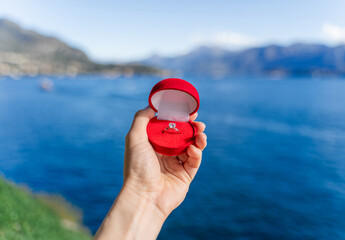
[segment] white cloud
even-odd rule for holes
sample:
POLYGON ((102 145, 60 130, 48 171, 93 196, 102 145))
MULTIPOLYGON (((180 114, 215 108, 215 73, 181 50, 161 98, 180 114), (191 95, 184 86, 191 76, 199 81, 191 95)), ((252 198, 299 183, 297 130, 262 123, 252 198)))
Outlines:
POLYGON ((216 32, 212 34, 207 35, 205 34, 194 34, 191 36, 191 40, 194 44, 199 45, 213 45, 226 47, 235 48, 241 48, 255 45, 257 42, 254 38, 239 33, 226 31, 219 31, 221 32, 216 32))
POLYGON ((322 29, 323 33, 327 39, 332 41, 334 42, 338 42, 345 43, 345 27, 339 26, 326 22, 325 24, 324 22, 322 29))

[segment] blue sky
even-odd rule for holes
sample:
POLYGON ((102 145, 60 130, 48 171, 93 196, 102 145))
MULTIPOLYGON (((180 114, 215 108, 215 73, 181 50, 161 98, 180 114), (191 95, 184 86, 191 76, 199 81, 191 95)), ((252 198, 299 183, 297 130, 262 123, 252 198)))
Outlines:
POLYGON ((45 0, 0 0, 0 16, 15 21, 26 28, 36 30, 44 34, 56 36, 72 45, 82 49, 93 59, 101 61, 128 61, 144 58, 154 54, 172 56, 185 53, 201 45, 215 45, 231 49, 239 49, 258 45, 274 43, 286 45, 297 41, 326 43, 331 45, 345 43, 345 1, 341 0, 315 1, 292 0, 288 1, 247 0, 237 1, 222 1, 218 0, 208 1, 183 1, 179 0, 169 1, 147 0, 148 1, 72 0, 49 1, 45 0))

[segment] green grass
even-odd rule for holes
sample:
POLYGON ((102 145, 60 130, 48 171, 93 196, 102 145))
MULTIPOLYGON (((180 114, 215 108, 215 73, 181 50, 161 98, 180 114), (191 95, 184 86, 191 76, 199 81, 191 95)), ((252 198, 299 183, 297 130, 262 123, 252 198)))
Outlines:
POLYGON ((60 197, 55 197, 44 195, 34 195, 26 189, 8 182, 0 177, 0 240, 62 240, 66 239, 71 240, 91 239, 91 236, 89 232, 79 224, 80 216, 76 210, 64 200, 60 197))

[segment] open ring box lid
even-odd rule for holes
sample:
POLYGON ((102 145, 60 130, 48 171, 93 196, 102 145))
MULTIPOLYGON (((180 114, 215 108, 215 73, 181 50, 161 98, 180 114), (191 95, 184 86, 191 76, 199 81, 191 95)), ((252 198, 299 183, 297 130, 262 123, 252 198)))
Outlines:
POLYGON ((149 104, 153 110, 157 112, 157 116, 151 119, 147 127, 148 138, 155 150, 160 153, 166 155, 173 156, 182 154, 186 152, 189 145, 191 145, 194 141, 197 131, 192 121, 190 121, 190 116, 198 111, 200 102, 198 93, 195 87, 187 81, 176 78, 171 78, 160 81, 156 84, 151 91, 149 97, 149 104), (169 129, 169 123, 175 123, 175 129, 169 129))

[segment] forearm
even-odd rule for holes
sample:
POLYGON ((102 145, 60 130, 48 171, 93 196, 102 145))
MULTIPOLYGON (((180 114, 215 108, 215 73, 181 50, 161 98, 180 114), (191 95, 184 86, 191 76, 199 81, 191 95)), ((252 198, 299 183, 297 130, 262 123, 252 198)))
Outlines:
POLYGON ((156 239, 165 220, 165 218, 161 211, 148 199, 141 196, 129 189, 124 187, 121 191, 108 213, 96 235, 95 240, 136 239, 156 239))

